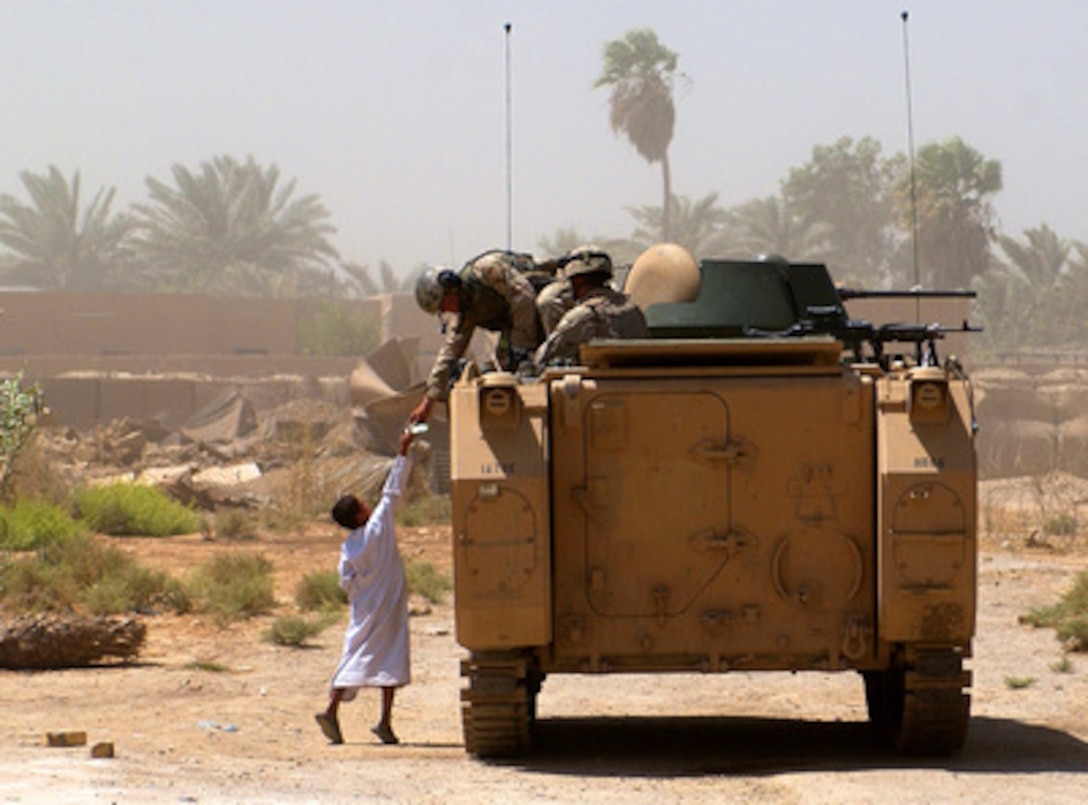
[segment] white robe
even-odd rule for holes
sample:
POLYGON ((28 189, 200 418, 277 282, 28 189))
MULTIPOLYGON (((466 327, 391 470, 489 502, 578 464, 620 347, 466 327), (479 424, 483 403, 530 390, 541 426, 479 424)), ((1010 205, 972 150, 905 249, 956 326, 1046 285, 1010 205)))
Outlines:
POLYGON ((385 482, 380 500, 373 510, 366 524, 352 531, 342 545, 340 560, 340 586, 347 592, 351 609, 351 620, 345 635, 342 659, 333 676, 332 687, 346 689, 344 701, 352 700, 358 687, 400 687, 410 682, 407 589, 402 561, 397 548, 394 531, 394 513, 411 465, 410 459, 398 455, 385 482))

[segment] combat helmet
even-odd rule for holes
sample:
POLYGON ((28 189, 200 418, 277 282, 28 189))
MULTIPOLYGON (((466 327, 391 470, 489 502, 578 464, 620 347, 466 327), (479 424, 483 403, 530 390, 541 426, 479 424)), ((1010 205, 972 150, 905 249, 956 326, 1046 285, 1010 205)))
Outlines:
POLYGON ((600 273, 609 278, 613 276, 613 269, 611 257, 604 251, 593 245, 583 245, 571 250, 565 257, 564 277, 569 278, 576 276, 600 273))
POLYGON ((429 315, 438 313, 447 289, 456 286, 456 274, 450 269, 440 266, 428 267, 417 279, 415 287, 415 296, 418 306, 429 315))

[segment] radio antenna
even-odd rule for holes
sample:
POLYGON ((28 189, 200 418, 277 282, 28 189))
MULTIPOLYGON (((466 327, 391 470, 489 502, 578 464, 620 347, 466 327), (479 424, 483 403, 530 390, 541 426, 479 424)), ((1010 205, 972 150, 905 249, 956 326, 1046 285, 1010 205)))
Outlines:
POLYGON ((505 58, 506 92, 505 96, 506 106, 506 181, 507 223, 507 249, 512 250, 512 235, 513 231, 512 216, 512 114, 511 71, 510 66, 511 60, 510 37, 512 24, 507 21, 504 25, 505 37, 505 58))
POLYGON ((900 15, 902 22, 905 76, 909 169, 912 237, 912 257, 915 288, 921 289, 921 282, 918 249, 918 228, 915 167, 915 153, 913 123, 909 38, 908 29, 909 11, 903 10, 900 15))

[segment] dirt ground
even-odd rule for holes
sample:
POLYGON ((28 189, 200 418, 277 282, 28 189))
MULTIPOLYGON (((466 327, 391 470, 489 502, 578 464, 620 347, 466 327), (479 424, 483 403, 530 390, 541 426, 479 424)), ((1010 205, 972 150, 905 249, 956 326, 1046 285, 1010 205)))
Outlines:
MULTIPOLYGON (((867 723, 861 680, 855 673, 549 677, 539 699, 538 751, 528 760, 487 764, 464 754, 459 715, 459 657, 449 603, 412 618, 413 683, 398 695, 394 724, 403 742, 394 748, 378 744, 368 730, 378 715, 376 692, 342 708, 345 745, 328 746, 312 717, 325 703, 329 675, 338 660, 343 621, 322 633, 307 650, 276 647, 260 639, 272 615, 222 629, 200 616, 154 616, 139 664, 54 672, 0 672, 0 803, 499 802, 676 802, 1083 803, 1088 801, 1088 655, 1072 655, 1072 671, 1053 669, 1063 654, 1052 632, 1019 625, 1017 617, 1032 606, 1053 603, 1085 566, 1085 551, 1057 551, 1024 539, 984 538, 980 566, 978 637, 975 644, 973 716, 966 748, 956 759, 924 760, 899 757, 875 741, 867 723), (47 748, 45 734, 63 730, 87 731, 88 743, 113 742, 114 759, 91 759, 89 747, 47 748), (1009 686, 1009 678, 1034 679, 1026 688, 1009 686), (217 663, 226 671, 200 670, 200 663, 217 663)), ((181 575, 216 551, 259 551, 274 562, 281 615, 290 611, 297 579, 314 570, 333 568, 340 537, 330 524, 307 535, 267 537, 251 543, 222 543, 192 537, 117 540, 149 565, 181 575)), ((448 528, 401 529, 402 552, 449 568, 448 528)))

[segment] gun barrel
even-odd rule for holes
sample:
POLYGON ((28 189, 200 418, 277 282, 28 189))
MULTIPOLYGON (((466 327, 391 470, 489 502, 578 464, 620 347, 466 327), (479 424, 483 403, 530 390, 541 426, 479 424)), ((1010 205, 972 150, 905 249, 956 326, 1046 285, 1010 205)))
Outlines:
POLYGON ((871 290, 842 288, 838 290, 839 295, 843 300, 859 298, 977 298, 976 291, 967 289, 961 290, 871 290))

